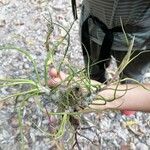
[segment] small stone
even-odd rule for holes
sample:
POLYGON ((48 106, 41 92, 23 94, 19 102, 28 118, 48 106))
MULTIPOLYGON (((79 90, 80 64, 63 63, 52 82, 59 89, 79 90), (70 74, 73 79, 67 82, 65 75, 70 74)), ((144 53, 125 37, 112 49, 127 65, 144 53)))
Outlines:
POLYGON ((136 145, 139 141, 139 139, 135 138, 133 140, 134 145, 135 143, 136 145))
POLYGON ((149 149, 147 145, 143 143, 138 143, 136 146, 136 150, 148 150, 149 149))
POLYGON ((131 143, 129 144, 130 150, 136 150, 135 144, 134 143, 131 143))
POLYGON ((19 126, 19 124, 18 119, 16 115, 12 115, 10 119, 9 118, 8 122, 12 127, 13 128, 18 128, 19 126))
POLYGON ((6 23, 5 19, 0 19, 0 27, 4 27, 6 24, 6 23))
POLYGON ((0 0, 0 6, 9 4, 10 0, 0 0))
POLYGON ((2 91, 3 95, 8 95, 9 94, 6 87, 2 87, 4 88, 1 88, 1 93, 2 91))
POLYGON ((3 134, 0 134, 0 141, 4 140, 3 139, 3 134))
POLYGON ((23 68, 22 64, 21 66, 20 64, 18 68, 20 69, 18 70, 20 70, 24 69, 23 68))
POLYGON ((150 145, 150 139, 147 139, 146 142, 149 147, 150 145))
POLYGON ((26 121, 26 125, 31 126, 33 124, 29 121, 26 121))
POLYGON ((114 112, 110 112, 109 115, 110 118, 114 118, 116 115, 116 113, 114 112))
POLYGON ((3 137, 4 139, 8 139, 10 136, 9 132, 5 130, 3 130, 2 133, 3 133, 3 137))
MULTIPOLYGON (((0 102, 0 110, 3 108, 4 102, 2 102, 4 101, 0 102)), ((1 121, 0 124, 1 126, 1 121)))
POLYGON ((43 119, 42 124, 46 125, 49 124, 49 120, 44 120, 43 119))
POLYGON ((37 115, 33 115, 32 117, 33 119, 37 119, 37 115))
POLYGON ((31 4, 35 4, 33 5, 38 6, 42 7, 46 6, 47 2, 43 0, 30 0, 31 4))
POLYGON ((31 138, 33 143, 36 141, 35 134, 31 132, 30 135, 31 138))
POLYGON ((53 9, 54 9, 59 11, 65 8, 64 1, 60 0, 61 1, 54 1, 53 3, 53 7, 52 5, 53 9))
POLYGON ((14 25, 19 26, 21 26, 25 24, 19 20, 14 20, 14 25))
POLYGON ((29 69, 30 68, 29 64, 25 63, 23 66, 24 69, 29 69))

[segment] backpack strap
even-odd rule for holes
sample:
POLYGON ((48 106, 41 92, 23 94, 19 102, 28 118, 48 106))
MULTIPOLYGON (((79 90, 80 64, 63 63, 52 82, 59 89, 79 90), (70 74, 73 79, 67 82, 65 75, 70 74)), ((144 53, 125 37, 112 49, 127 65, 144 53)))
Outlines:
POLYGON ((72 6, 72 10, 75 21, 76 20, 78 19, 77 14, 77 13, 76 0, 71 0, 72 6))
POLYGON ((89 19, 92 19, 93 23, 99 27, 105 34, 101 47, 100 51, 99 60, 97 61, 105 60, 103 61, 98 64, 100 70, 105 70, 105 65, 106 67, 108 66, 111 55, 111 49, 113 42, 114 38, 114 34, 112 33, 117 32, 122 32, 122 27, 120 26, 115 27, 111 29, 110 29, 101 21, 96 17, 91 15, 89 15, 85 21, 83 23, 81 29, 81 35, 82 49, 84 57, 86 54, 87 56, 87 51, 90 57, 91 54, 89 53, 91 53, 90 48, 91 48, 90 43, 90 39, 89 26, 88 21, 89 23, 89 19))
MULTIPOLYGON (((113 43, 114 37, 114 32, 123 32, 122 29, 122 27, 121 26, 117 26, 111 29, 110 29, 105 25, 107 24, 105 24, 96 17, 94 16, 89 16, 89 18, 92 18, 94 24, 98 26, 105 34, 101 47, 100 53, 99 60, 107 60, 110 59, 111 55, 111 48, 113 43)), ((102 68, 102 64, 104 68, 104 64, 105 62, 105 64, 106 68, 109 64, 108 65, 107 61, 104 61, 104 63, 99 63, 101 64, 100 65, 102 68)))

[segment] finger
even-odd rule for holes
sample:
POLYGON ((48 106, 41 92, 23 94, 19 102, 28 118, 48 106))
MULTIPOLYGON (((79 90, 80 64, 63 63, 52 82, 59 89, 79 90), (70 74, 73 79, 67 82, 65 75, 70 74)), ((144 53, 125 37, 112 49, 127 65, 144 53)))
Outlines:
POLYGON ((59 76, 61 80, 65 80, 67 76, 64 72, 60 71, 59 76))
POLYGON ((52 77, 57 77, 58 75, 58 73, 56 69, 55 68, 51 68, 49 71, 49 76, 52 77))
POLYGON ((60 84, 62 80, 59 78, 53 78, 48 81, 48 85, 54 87, 60 84))
POLYGON ((61 80, 64 80, 67 76, 65 73, 61 71, 59 72, 54 68, 53 68, 49 70, 49 76, 53 78, 54 77, 55 78, 60 77, 61 80))

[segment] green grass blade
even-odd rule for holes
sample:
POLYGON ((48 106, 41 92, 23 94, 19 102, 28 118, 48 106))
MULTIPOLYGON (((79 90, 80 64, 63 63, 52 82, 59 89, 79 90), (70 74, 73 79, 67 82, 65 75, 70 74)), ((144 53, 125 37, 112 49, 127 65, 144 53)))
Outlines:
POLYGON ((123 59, 119 67, 118 68, 117 74, 123 73, 122 72, 129 63, 131 55, 131 53, 133 49, 134 42, 135 38, 135 36, 134 36, 129 46, 128 52, 127 53, 123 59))
POLYGON ((7 84, 7 83, 0 84, 0 87, 5 87, 17 85, 22 84, 29 84, 37 86, 36 85, 36 84, 29 82, 14 82, 12 83, 7 84))
POLYGON ((12 79, 4 78, 0 78, 0 81, 5 82, 12 82, 10 83, 19 82, 26 82, 31 84, 35 84, 36 86, 36 83, 34 81, 26 79, 12 79))
POLYGON ((66 114, 64 114, 62 120, 61 119, 61 124, 59 129, 57 133, 55 135, 55 139, 58 139, 63 136, 63 135, 65 131, 65 126, 67 123, 68 119, 68 115, 66 114))
POLYGON ((8 96, 4 98, 2 98, 1 97, 0 102, 3 101, 4 101, 12 97, 23 95, 35 92, 37 91, 38 92, 40 91, 37 89, 33 89, 28 91, 16 93, 8 96))
MULTIPOLYGON (((45 65, 44 72, 45 83, 47 86, 48 78, 48 71, 49 65, 53 64, 53 58, 56 50, 59 46, 59 45, 63 43, 63 42, 66 38, 68 35, 68 34, 70 31, 74 23, 74 21, 71 26, 68 31, 67 31, 65 35, 59 43, 58 41, 58 44, 54 46, 54 48, 50 50, 49 50, 46 60, 45 58, 45 63, 44 67, 45 65)), ((60 65, 58 70, 60 70, 60 68, 66 56, 68 49, 69 46, 66 47, 68 48, 66 48, 64 56, 62 62, 61 60, 61 65, 60 65)), ((65 31, 67 30, 63 28, 65 27, 62 27, 60 24, 59 26, 65 30, 65 31)), ((54 23, 57 25, 59 24, 54 23)))
POLYGON ((129 40, 128 40, 126 32, 125 32, 123 23, 121 18, 120 16, 120 21, 123 33, 124 33, 125 38, 127 45, 128 47, 129 45, 129 40))

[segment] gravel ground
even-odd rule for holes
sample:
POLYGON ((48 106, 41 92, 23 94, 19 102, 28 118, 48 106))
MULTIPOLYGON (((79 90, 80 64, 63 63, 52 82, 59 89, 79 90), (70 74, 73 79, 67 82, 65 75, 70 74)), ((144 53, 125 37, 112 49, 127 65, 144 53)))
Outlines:
MULTIPOLYGON (((7 44, 15 45, 16 47, 20 47, 30 52, 38 64, 39 72, 42 76, 44 59, 46 55, 45 43, 47 27, 47 22, 45 18, 49 19, 49 14, 51 14, 53 20, 68 29, 73 21, 71 6, 68 0, 17 0, 19 1, 11 0, 0 0, 0 45, 7 44)), ((150 150, 150 114, 138 112, 133 116, 127 117, 118 112, 109 111, 99 114, 91 114, 84 117, 88 120, 88 126, 97 126, 84 130, 80 130, 80 134, 84 135, 91 140, 88 140, 82 136, 77 136, 82 150, 98 149, 105 150, 150 150), (92 141, 99 146, 96 146, 90 142, 92 141)), ((56 149, 53 142, 42 133, 32 122, 36 123, 38 127, 42 127, 46 130, 48 127, 48 118, 40 110, 34 99, 31 98, 24 108, 23 115, 24 128, 23 132, 25 136, 25 149, 34 150, 47 150, 56 149)), ((13 99, 0 104, 0 149, 5 150, 20 150, 20 140, 19 125, 16 113, 16 105, 13 99)), ((4 51, 0 53, 0 77, 28 78, 34 78, 32 64, 25 57, 14 51, 4 51)), ((78 28, 79 21, 76 21, 70 34, 71 36, 71 42, 67 57, 67 61, 74 65, 78 69, 83 68, 83 60, 79 41, 78 28)), ((57 40, 62 38, 65 32, 56 27, 50 41, 55 44, 57 40)), ((56 52, 55 65, 57 66, 63 55, 65 43, 64 46, 59 47, 56 52)), ((9 94, 18 90, 16 86, 15 88, 1 88, 0 95, 4 96, 9 94)), ((81 1, 77 1, 79 9, 80 7, 81 1)), ((68 145, 66 149, 71 149, 69 145, 68 145)), ((87 126, 83 125, 81 127, 85 128, 87 126)), ((21 87, 24 89, 28 87, 21 87)))

